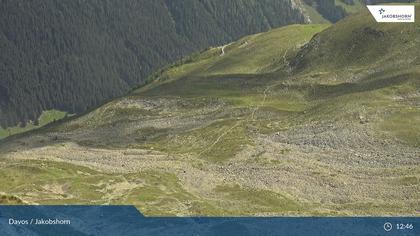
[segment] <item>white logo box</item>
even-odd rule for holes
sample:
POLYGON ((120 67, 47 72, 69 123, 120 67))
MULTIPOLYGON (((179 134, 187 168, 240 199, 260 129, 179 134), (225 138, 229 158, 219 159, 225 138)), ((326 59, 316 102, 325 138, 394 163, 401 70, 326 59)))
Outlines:
POLYGON ((415 22, 415 6, 413 5, 367 5, 368 8, 371 13, 377 22, 395 22, 402 23, 407 22, 405 23, 415 22))

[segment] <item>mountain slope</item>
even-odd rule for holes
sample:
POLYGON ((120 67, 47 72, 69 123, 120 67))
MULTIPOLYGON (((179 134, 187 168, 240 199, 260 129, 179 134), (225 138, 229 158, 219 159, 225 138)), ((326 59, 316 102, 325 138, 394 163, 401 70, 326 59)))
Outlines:
POLYGON ((289 0, 271 0, 257 1, 253 0, 221 1, 194 0, 184 1, 147 0, 137 1, 130 0, 114 1, 66 1, 48 0, 41 3, 21 0, 17 1, 5 0, 0 7, 0 126, 13 126, 19 123, 25 124, 29 120, 35 121, 44 110, 56 109, 72 113, 80 113, 109 99, 124 94, 134 86, 144 83, 147 76, 154 70, 187 54, 215 45, 234 40, 242 36, 293 23, 304 23, 304 17, 299 9, 293 7, 289 0))
POLYGON ((420 72, 413 40, 420 38, 419 24, 374 24, 366 11, 329 27, 325 25, 294 25, 265 33, 248 36, 224 47, 213 48, 184 60, 155 74, 153 82, 90 112, 24 135, 13 137, 0 144, 0 175, 4 182, 3 199, 14 199, 19 203, 135 204, 147 215, 419 215, 420 165, 420 86, 419 82, 420 72), (384 54, 374 43, 377 35, 390 42, 384 54), (363 42, 373 47, 369 52, 363 42), (349 67, 342 66, 348 60, 349 67))
POLYGON ((353 15, 338 23, 333 27, 327 30, 324 34, 320 34, 313 38, 309 44, 304 48, 293 62, 294 66, 298 69, 305 69, 313 71, 316 67, 319 70, 332 70, 337 71, 343 68, 349 69, 356 68, 361 70, 374 67, 376 70, 397 69, 409 65, 418 65, 417 57, 419 50, 417 46, 420 41, 418 34, 418 29, 409 24, 402 25, 398 24, 377 24, 366 10, 361 14, 353 15))

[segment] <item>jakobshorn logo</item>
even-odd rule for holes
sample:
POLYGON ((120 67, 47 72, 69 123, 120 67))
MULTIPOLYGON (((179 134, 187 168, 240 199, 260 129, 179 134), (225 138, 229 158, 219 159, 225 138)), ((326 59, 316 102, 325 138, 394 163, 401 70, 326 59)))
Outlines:
POLYGON ((415 22, 415 6, 413 5, 399 5, 395 6, 389 5, 368 5, 367 7, 377 22, 415 22))
POLYGON ((380 15, 384 14, 385 11, 382 7, 379 11, 380 15))

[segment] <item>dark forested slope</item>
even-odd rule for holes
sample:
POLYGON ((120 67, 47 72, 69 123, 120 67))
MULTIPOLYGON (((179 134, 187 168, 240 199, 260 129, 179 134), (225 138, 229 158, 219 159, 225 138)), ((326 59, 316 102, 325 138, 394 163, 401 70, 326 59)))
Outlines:
POLYGON ((168 0, 52 0, 38 1, 20 0, 0 0, 0 124, 5 127, 36 119, 44 109, 59 109, 74 113, 81 112, 106 100, 124 93, 134 86, 143 83, 150 72, 184 55, 213 45, 225 43, 241 36, 283 25, 304 22, 304 17, 299 9, 294 8, 289 0, 237 0, 233 1, 215 0, 184 0, 180 1, 168 0))

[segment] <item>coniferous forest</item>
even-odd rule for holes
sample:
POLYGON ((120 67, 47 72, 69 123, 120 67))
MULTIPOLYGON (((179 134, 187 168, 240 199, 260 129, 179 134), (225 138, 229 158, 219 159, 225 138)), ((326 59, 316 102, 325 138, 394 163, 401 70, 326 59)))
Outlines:
POLYGON ((183 56, 210 46, 223 44, 245 35, 292 23, 302 23, 304 18, 301 12, 293 7, 289 0, 237 0, 233 1, 215 0, 88 0, 49 0, 39 1, 17 0, 0 0, 0 122, 3 127, 11 126, 37 119, 43 110, 57 109, 73 113, 80 113, 113 97, 121 95, 134 86, 141 85, 152 71, 183 56))

